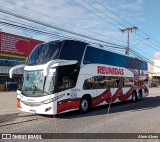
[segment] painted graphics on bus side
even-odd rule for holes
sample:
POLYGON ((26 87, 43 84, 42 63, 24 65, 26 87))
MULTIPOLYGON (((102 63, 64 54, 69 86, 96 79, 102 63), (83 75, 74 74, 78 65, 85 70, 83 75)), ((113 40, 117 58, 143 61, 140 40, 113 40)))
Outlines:
MULTIPOLYGON (((142 89, 144 93, 144 95, 148 95, 148 90, 145 84, 147 80, 147 75, 144 80, 139 83, 141 84, 134 84, 134 77, 135 73, 132 71, 125 68, 116 67, 112 66, 98 65, 86 65, 81 68, 78 80, 76 87, 81 89, 81 91, 77 91, 76 94, 77 92, 76 98, 65 98, 67 99, 62 98, 59 100, 58 105, 58 113, 69 110, 70 109, 75 109, 79 108, 80 102, 80 98, 85 94, 92 94, 92 106, 95 107, 95 106, 114 102, 125 101, 131 99, 133 91, 138 89, 142 89), (87 88, 87 84, 91 86, 87 88), (121 81, 119 80, 122 79, 121 81)), ((140 71, 138 72, 142 72, 147 74, 147 71, 140 71)))

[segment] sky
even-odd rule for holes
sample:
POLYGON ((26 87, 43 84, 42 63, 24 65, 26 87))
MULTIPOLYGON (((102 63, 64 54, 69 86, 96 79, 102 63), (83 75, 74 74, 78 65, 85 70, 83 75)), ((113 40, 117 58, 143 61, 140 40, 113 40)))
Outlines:
MULTIPOLYGON (((160 0, 97 0, 44 0, 46 1, 38 0, 0 0, 0 9, 8 10, 12 13, 17 13, 27 17, 48 23, 53 26, 69 30, 78 33, 99 39, 116 44, 126 46, 127 38, 127 32, 122 33, 120 29, 123 29, 135 26, 139 29, 130 33, 130 48, 134 50, 143 56, 148 59, 154 59, 154 52, 160 52, 160 27, 159 29, 160 21, 160 15, 159 17, 160 9, 159 10, 160 0)), ((66 36, 71 36, 71 34, 65 33, 61 31, 31 22, 11 16, 1 12, 0 13, 0 21, 11 22, 16 24, 16 22, 22 23, 23 27, 25 25, 34 26, 42 30, 46 30, 53 33, 55 32, 66 36)), ((51 37, 44 35, 37 34, 30 32, 18 29, 8 27, 0 24, 0 28, 4 32, 10 33, 33 38, 44 41, 49 41, 57 39, 57 37, 51 37)))

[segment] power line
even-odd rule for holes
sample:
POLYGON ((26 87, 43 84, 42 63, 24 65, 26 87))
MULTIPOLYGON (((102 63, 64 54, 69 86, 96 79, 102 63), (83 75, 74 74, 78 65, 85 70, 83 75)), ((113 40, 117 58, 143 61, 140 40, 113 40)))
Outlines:
POLYGON ((70 25, 74 27, 76 27, 80 29, 82 29, 91 33, 93 33, 107 38, 122 42, 125 42, 120 40, 104 35, 93 31, 90 31, 90 30, 80 27, 79 27, 70 23, 66 22, 62 20, 60 20, 56 18, 50 16, 36 11, 23 6, 17 4, 13 2, 6 0, 2 0, 8 2, 9 3, 20 7, 33 12, 36 13, 37 13, 50 18, 64 23, 68 25, 70 25))
MULTIPOLYGON (((41 30, 45 31, 44 27, 43 29, 42 28, 37 28, 37 27, 35 27, 29 23, 27 23, 28 25, 25 24, 24 23, 20 23, 21 22, 13 21, 8 19, 0 18, 1 20, 8 21, 15 24, 16 23, 16 24, 19 24, 25 26, 26 27, 34 28, 34 29, 41 29, 41 30)), ((55 31, 50 31, 51 33, 54 33, 55 35, 58 35, 59 33, 55 32, 55 31)), ((26 22, 25 22, 26 23, 26 22)))
MULTIPOLYGON (((15 4, 15 3, 10 2, 13 4, 15 4)), ((27 8, 29 11, 30 9, 27 8)), ((38 13, 40 14, 39 11, 38 13)), ((21 5, 20 7, 22 7, 21 5)), ((25 8, 27 7, 23 7, 25 8)), ((32 9, 31 11, 33 11, 32 9)), ((34 12, 36 12, 35 10, 34 12)), ((44 13, 43 15, 45 15, 44 13)), ((18 6, 19 6, 20 5, 18 5, 18 6)), ((47 16, 47 15, 46 14, 46 16, 47 16)), ((49 15, 49 17, 50 17, 50 16, 49 15)), ((53 18, 53 17, 52 16, 52 18, 53 18)), ((17 4, 16 4, 16 5, 17 5, 17 4)))
MULTIPOLYGON (((111 19, 122 26, 125 27, 125 26, 118 21, 113 18, 110 16, 104 13, 97 8, 91 5, 91 4, 84 0, 81 0, 84 2, 89 5, 93 8, 97 10, 98 11, 111 19)), ((113 25, 113 24, 112 23, 112 25, 113 25)))
MULTIPOLYGON (((155 48, 155 47, 151 46, 152 48, 156 49, 158 51, 160 50, 160 46, 158 46, 154 43, 153 42, 149 41, 151 43, 157 47, 158 47, 158 48, 155 48), (159 48, 159 49, 158 49, 159 48)), ((134 33, 139 36, 139 37, 144 38, 140 35, 138 33, 134 33)), ((148 46, 150 46, 149 44, 148 46)), ((152 39, 150 36, 151 39, 152 39)), ((149 36, 148 36, 149 37, 149 36)))
MULTIPOLYGON (((81 7, 92 13, 100 18, 108 23, 108 21, 107 21, 103 18, 93 12, 85 7, 78 3, 73 0, 72 1, 81 7)), ((109 16, 103 13, 103 12, 92 6, 92 5, 87 2, 86 2, 83 0, 83 1, 92 7, 100 12, 106 16, 109 16)), ((127 50, 129 47, 129 41, 128 39, 127 44, 128 42, 126 49, 126 54, 128 54, 128 50, 127 50)), ((111 25, 115 27, 112 23, 111 25)), ((120 24, 123 26, 125 25, 120 24)), ((116 19, 115 21, 117 22, 116 19)), ((119 22, 118 21, 118 23, 119 23, 119 22)), ((134 27, 135 27, 135 26, 134 25, 134 27)), ((116 26, 116 28, 117 28, 117 27, 116 26)), ((120 28, 120 30, 121 30, 121 29, 120 28)), ((122 31, 123 31, 123 30, 122 29, 122 31)), ((129 36, 128 38, 129 39, 129 36)), ((137 38, 136 37, 136 39, 137 39, 137 38)))
MULTIPOLYGON (((85 7, 78 3, 73 0, 72 1, 81 7, 92 13, 97 16, 103 20, 105 20, 108 24, 108 21, 107 21, 103 18, 93 12, 85 7)), ((129 47, 129 31, 128 33, 128 37, 126 51, 127 56, 129 53, 129 49, 128 51, 129 47)), ((94 7, 90 4, 87 2, 86 2, 83 0, 83 1, 92 7, 106 16, 109 16, 105 14, 101 11, 94 7)), ((134 26, 132 29, 138 29, 138 28, 134 26)), ((112 23, 111 25, 115 27, 112 23)), ((122 32, 124 29, 123 30, 120 29, 122 32)), ((125 25, 120 24, 123 26, 125 25)), ((115 21, 117 22, 118 21, 114 20, 115 21)), ((125 29, 129 30, 126 28, 125 28, 125 29)), ((112 19, 113 19, 113 18, 112 17, 112 19)), ((120 22, 118 22, 118 23, 119 23, 120 22)), ((117 28, 117 27, 116 26, 116 28, 117 28)))
POLYGON ((123 18, 108 8, 106 7, 98 1, 97 0, 93 0, 95 1, 104 8, 108 10, 110 12, 118 17, 127 23, 133 26, 135 25, 133 25, 123 18))
MULTIPOLYGON (((69 36, 59 35, 58 35, 52 32, 51 33, 49 32, 44 32, 44 29, 43 31, 36 29, 38 28, 34 29, 32 29, 36 27, 34 27, 30 28, 18 25, 11 23, 0 21, 0 24, 15 28, 21 29, 29 31, 33 31, 33 32, 41 34, 54 36, 58 36, 66 38, 68 38, 68 37, 69 36)), ((102 46, 115 48, 122 49, 126 49, 124 47, 116 46, 102 44, 102 46)), ((85 39, 85 42, 90 42, 88 43, 99 45, 98 43, 94 42, 86 41, 85 39)), ((76 38, 70 37, 69 38, 69 39, 74 39, 74 40, 76 39, 80 40, 84 42, 84 40, 76 38)))
POLYGON ((157 41, 144 32, 143 31, 139 29, 139 32, 140 30, 143 34, 152 39, 152 40, 160 45, 160 42, 157 41))
POLYGON ((95 15, 101 19, 102 19, 108 23, 109 24, 120 30, 120 28, 114 25, 112 25, 114 24, 110 22, 98 15, 85 7, 78 3, 74 0, 72 0, 72 1, 81 7, 85 9, 91 13, 95 15))
MULTIPOLYGON (((6 23, 1 21, 0 23, 6 25, 10 25, 8 26, 17 28, 29 31, 34 31, 36 33, 48 35, 55 36, 55 34, 51 33, 53 34, 42 31, 29 28, 21 26, 16 26, 18 25, 6 23)), ((130 48, 130 52, 134 55, 143 60, 149 60, 147 58, 141 55, 135 51, 131 49, 130 48)), ((113 48, 117 49, 115 48, 120 49, 125 49, 122 47, 118 47, 114 46, 102 45, 110 49, 109 47, 113 48)), ((151 64, 154 66, 154 63, 148 62, 151 64)), ((93 44, 100 45, 98 44, 89 42, 92 44, 93 44)), ((74 38, 69 38, 72 39, 74 38)), ((119 52, 114 52, 117 53, 119 52)))
MULTIPOLYGON (((130 46, 133 50, 133 47, 137 46, 137 45, 145 40, 148 40, 150 38, 147 38, 140 41, 140 42, 134 45, 130 44, 132 46, 130 46)), ((140 49, 136 49, 142 53, 144 53, 146 55, 148 56, 146 57, 152 58, 154 57, 152 57, 148 54, 143 52, 145 51, 143 49, 143 51, 140 49)), ((136 51, 135 49, 134 51, 136 51)))
POLYGON ((97 38, 91 37, 87 35, 81 34, 83 33, 78 33, 70 30, 59 27, 45 22, 45 23, 38 19, 39 20, 36 20, 32 18, 25 15, 25 16, 21 14, 15 13, 12 9, 12 11, 7 10, 1 7, 0 10, 0 12, 10 15, 15 16, 13 17, 17 17, 31 22, 38 24, 48 27, 61 31, 71 34, 81 37, 86 38, 92 40, 98 41, 106 44, 118 45, 119 44, 115 44, 108 42, 105 41, 97 38))
MULTIPOLYGON (((160 51, 152 45, 149 44, 143 41, 142 40, 143 43, 150 47, 151 47, 157 51, 160 51)), ((136 37, 132 35, 131 36, 139 41, 142 41, 136 37)), ((144 38, 143 37, 143 39, 144 39, 144 38)))
MULTIPOLYGON (((23 23, 15 22, 16 21, 8 20, 8 19, 0 18, 1 19, 6 21, 9 21, 15 24, 16 23, 23 25, 24 26, 32 27, 32 28, 37 29, 37 27, 34 27, 29 25, 29 26, 25 24, 24 24, 24 22, 23 23)), ((49 31, 51 33, 53 34, 54 33, 54 35, 58 36, 59 34, 51 31, 49 31)), ((113 46, 107 45, 111 47, 113 47, 113 46)), ((119 45, 116 45, 117 47, 119 47, 119 45)), ((76 39, 72 37, 72 39, 76 39)), ((42 30, 44 31, 44 28, 42 30)), ((67 37, 65 36, 66 39, 68 36, 67 37)), ((60 36, 62 36, 61 34, 60 36)), ((12 25, 13 26, 13 24, 12 25)), ((8 25, 7 25, 8 26, 8 25)), ((17 27, 16 28, 17 28, 17 27)), ((24 28, 24 27, 23 27, 24 28)), ((36 32, 37 32, 37 31, 36 32)), ((48 31, 47 32, 48 32, 48 31)), ((84 40, 83 40, 84 41, 84 40)), ((86 40, 85 40, 86 41, 86 40)), ((92 42, 93 43, 93 42, 92 42)), ((98 44, 98 43, 97 43, 98 44)), ((121 46, 120 46, 121 47, 121 46)), ((124 48, 124 47, 123 48, 124 48)))
MULTIPOLYGON (((134 26, 134 25, 123 18, 108 8, 106 7, 98 1, 97 0, 93 0, 95 1, 104 8, 108 10, 110 12, 118 17, 122 20, 129 24, 129 25, 134 26)), ((159 44, 160 46, 160 42, 158 42, 155 40, 150 36, 140 29, 139 30, 139 31, 151 39, 155 42, 159 44)), ((143 38, 145 37, 143 37, 138 34, 137 35, 139 36, 143 38)), ((150 41, 151 43, 157 46, 157 45, 150 41)), ((158 47, 159 47, 159 46, 158 45, 158 47)))
MULTIPOLYGON (((150 45, 149 44, 145 43, 146 45, 148 45, 149 47, 151 47, 157 50, 157 51, 159 51, 159 49, 158 50, 154 46, 150 45)), ((91 4, 88 3, 88 2, 86 2, 83 0, 86 3, 92 7, 97 10, 97 8, 96 8, 91 5, 91 4)), ((127 49, 126 49, 126 52, 128 54, 128 51, 127 51, 128 47, 129 47, 128 44, 130 44, 128 43, 127 45, 127 47, 126 47, 127 49)), ((99 11, 106 16, 111 17, 103 13, 102 11, 98 10, 99 11)), ((134 37, 134 36, 130 35, 136 39, 140 41, 139 39, 134 37)), ((129 22, 122 18, 121 19, 125 20, 125 21, 130 24, 129 22)), ((85 7, 79 4, 82 7, 86 9, 85 7)), ((77 2, 74 1, 74 0, 71 0, 78 4, 77 2)), ((100 19, 104 20, 103 18, 100 19)), ((120 17, 119 14, 118 17, 120 17)), ((139 34, 136 34, 140 36, 139 34)), ((103 6, 104 8, 106 8, 103 6)), ((114 13, 113 11, 112 13, 114 13)), ((97 16, 97 14, 95 14, 97 16)), ((117 16, 117 14, 115 14, 117 16)), ((132 26, 133 24, 131 24, 132 26)), ((134 28, 135 26, 133 26, 134 28)), ((91 11, 93 13, 93 12, 91 11)), ((117 22, 117 21, 115 20, 117 22)), ((123 26, 125 26, 123 25, 123 26)), ((110 10, 111 11, 111 10, 110 10)), ((113 19, 113 18, 112 18, 113 19)), ((105 20, 106 21, 106 20, 105 20)), ((108 21, 107 21, 108 22, 108 21)), ((119 22, 118 22, 119 23, 119 22)), ((121 24, 122 25, 122 24, 121 24)), ((141 37, 142 37, 142 36, 141 37)), ((127 42, 128 42, 128 41, 127 42)), ((144 42, 143 42, 144 43, 144 42)))

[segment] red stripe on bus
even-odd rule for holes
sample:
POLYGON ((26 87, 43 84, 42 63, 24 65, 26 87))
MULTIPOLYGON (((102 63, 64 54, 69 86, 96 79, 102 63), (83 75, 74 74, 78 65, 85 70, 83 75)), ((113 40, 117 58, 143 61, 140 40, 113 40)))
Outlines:
POLYGON ((78 98, 76 99, 69 99, 63 100, 59 102, 58 101, 57 109, 57 113, 61 113, 61 112, 72 109, 76 109, 79 108, 80 104, 80 99, 78 98))
MULTIPOLYGON (((135 87, 130 88, 130 90, 124 94, 123 95, 123 91, 122 88, 118 88, 114 95, 112 97, 111 91, 112 90, 108 89, 98 96, 93 98, 92 101, 92 106, 94 107, 100 104, 104 101, 108 102, 106 103, 111 103, 115 101, 117 98, 121 101, 125 101, 132 95, 133 91, 133 90, 137 89, 138 86, 133 86, 135 87)), ((57 110, 57 113, 60 113, 67 110, 74 109, 79 109, 80 103, 80 98, 76 98, 78 99, 69 99, 63 100, 59 102, 58 103, 57 108, 58 106, 57 110)), ((144 84, 144 91, 147 92, 148 90, 146 86, 144 84)), ((20 103, 19 104, 20 106, 20 103)))
POLYGON ((133 91, 135 88, 133 86, 128 92, 118 97, 119 100, 121 101, 125 101, 132 95, 133 91))
POLYGON ((105 101, 108 103, 114 102, 120 95, 124 95, 123 94, 122 88, 118 88, 115 94, 110 98, 105 101))
POLYGON ((111 97, 111 93, 110 89, 108 89, 105 91, 100 95, 92 99, 92 106, 94 107, 98 105, 104 101, 110 98, 111 97))

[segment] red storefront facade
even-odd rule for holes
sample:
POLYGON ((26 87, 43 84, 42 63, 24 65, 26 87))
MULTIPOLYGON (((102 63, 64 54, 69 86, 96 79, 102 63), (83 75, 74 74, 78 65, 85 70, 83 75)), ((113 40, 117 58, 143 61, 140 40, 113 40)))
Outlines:
POLYGON ((19 89, 21 87, 20 83, 21 84, 23 70, 17 70, 13 79, 11 81, 9 78, 8 73, 11 67, 12 67, 19 64, 23 64, 26 62, 27 58, 36 45, 43 43, 43 41, 38 40, 21 36, 11 34, 3 32, 0 32, 0 90, 6 90, 6 82, 11 82, 9 81, 16 82, 19 89))
POLYGON ((5 53, 11 55, 16 55, 25 56, 27 57, 35 46, 43 42, 41 41, 29 38, 24 37, 11 34, 2 32, 0 32, 0 53, 5 53))

